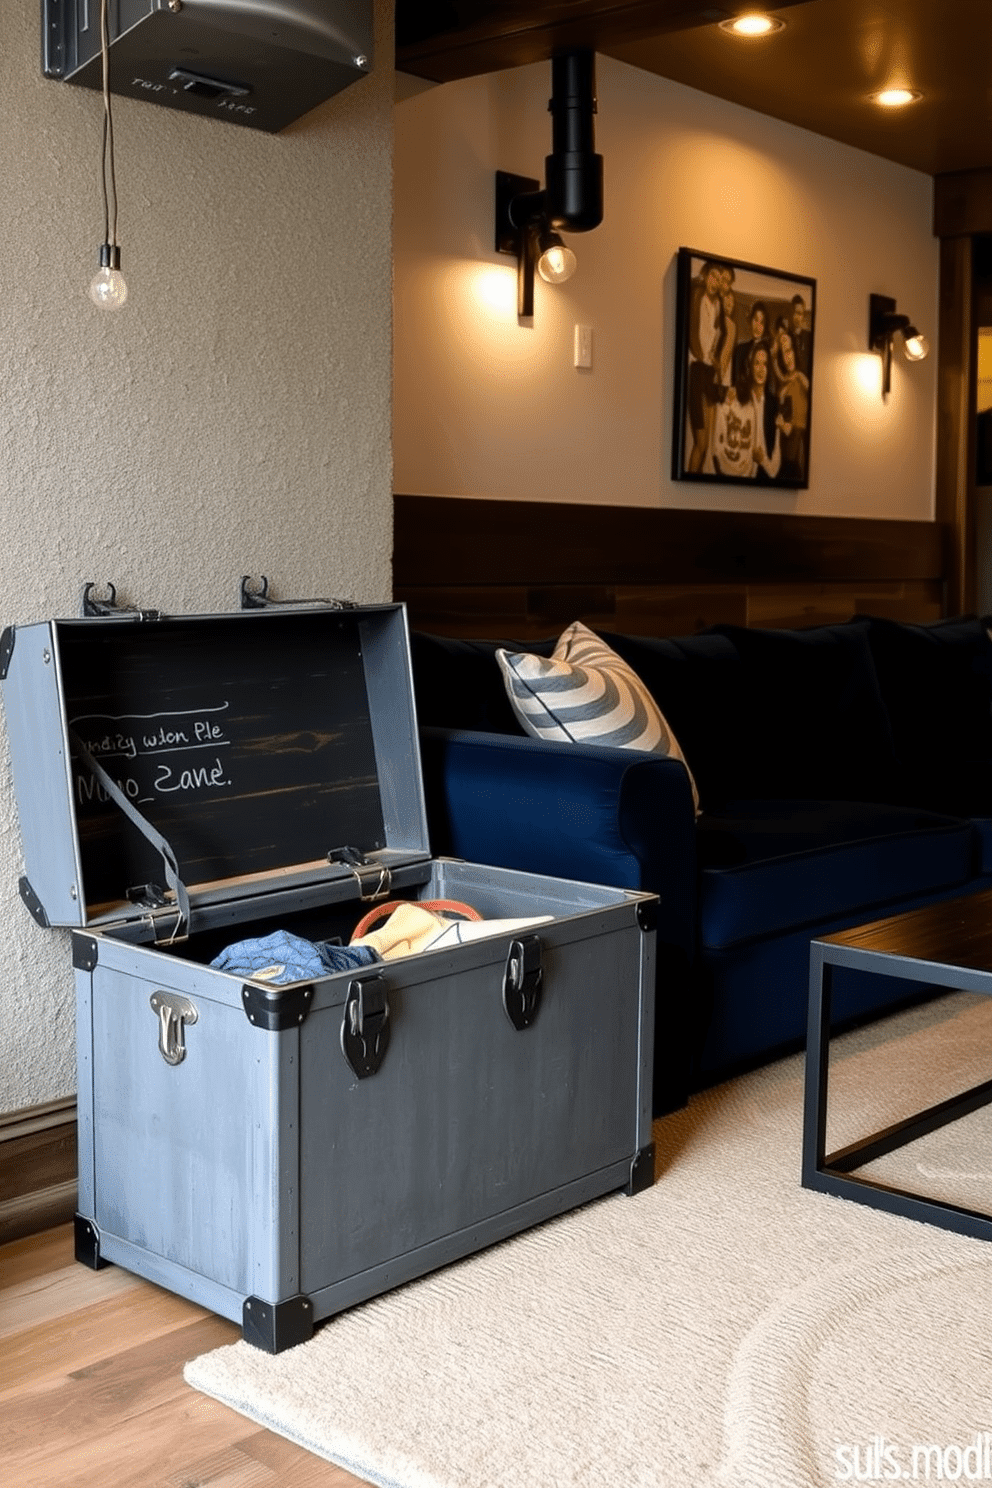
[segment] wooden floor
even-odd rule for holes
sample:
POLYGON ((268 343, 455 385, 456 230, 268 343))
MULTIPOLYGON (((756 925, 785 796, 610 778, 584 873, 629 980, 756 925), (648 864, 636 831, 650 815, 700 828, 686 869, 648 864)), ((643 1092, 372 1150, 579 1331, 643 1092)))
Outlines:
POLYGON ((181 1376, 184 1362, 239 1337, 236 1326, 112 1266, 95 1273, 73 1261, 72 1227, 66 1226, 0 1247, 0 1483, 5 1488, 254 1488, 293 1484, 293 1488, 355 1488, 359 1480, 187 1387, 181 1376))

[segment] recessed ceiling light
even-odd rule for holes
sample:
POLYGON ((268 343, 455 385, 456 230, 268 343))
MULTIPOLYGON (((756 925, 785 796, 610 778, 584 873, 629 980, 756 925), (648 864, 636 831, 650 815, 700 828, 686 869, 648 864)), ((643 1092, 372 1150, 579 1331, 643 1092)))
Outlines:
POLYGON ((777 17, 762 13, 753 12, 743 14, 719 23, 721 29, 733 35, 750 38, 763 37, 784 28, 785 23, 777 17))
POLYGON ((923 95, 918 91, 902 87, 891 87, 872 95, 875 102, 884 107, 891 108, 901 108, 917 100, 923 95))

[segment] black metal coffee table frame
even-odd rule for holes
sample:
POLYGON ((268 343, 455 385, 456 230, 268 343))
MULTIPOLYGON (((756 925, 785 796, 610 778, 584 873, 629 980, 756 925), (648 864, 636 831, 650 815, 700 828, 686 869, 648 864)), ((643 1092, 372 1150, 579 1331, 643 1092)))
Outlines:
POLYGON ((930 1198, 857 1174, 856 1169, 992 1102, 992 1079, 827 1154, 826 1147, 832 984, 834 968, 847 967, 873 974, 901 978, 929 985, 992 996, 992 893, 988 892, 917 910, 811 942, 802 1171, 803 1187, 842 1197, 977 1238, 992 1239, 992 1214, 930 1198))

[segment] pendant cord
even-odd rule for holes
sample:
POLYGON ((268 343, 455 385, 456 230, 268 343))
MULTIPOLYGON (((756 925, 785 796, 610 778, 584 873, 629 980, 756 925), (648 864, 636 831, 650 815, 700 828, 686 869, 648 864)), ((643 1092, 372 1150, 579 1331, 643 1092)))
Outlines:
POLYGON ((114 142, 113 118, 109 80, 109 0, 101 0, 101 48, 104 112, 102 166, 102 188, 104 207, 104 227, 105 241, 112 246, 117 245, 118 210, 114 142))

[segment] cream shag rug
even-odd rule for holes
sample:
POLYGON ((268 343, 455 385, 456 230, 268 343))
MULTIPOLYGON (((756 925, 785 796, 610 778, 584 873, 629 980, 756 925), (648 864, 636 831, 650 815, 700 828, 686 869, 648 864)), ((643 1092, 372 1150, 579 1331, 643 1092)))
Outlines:
MULTIPOLYGON (((398 1488, 819 1488, 841 1481, 992 1481, 992 1246, 800 1188, 803 1064, 797 1056, 698 1096, 687 1109, 656 1123, 658 1182, 638 1197, 611 1196, 329 1321, 307 1344, 272 1358, 240 1342, 197 1359, 185 1369, 189 1384, 375 1484, 398 1488)), ((958 994, 834 1042, 829 1150, 992 1074, 992 1001, 958 994)), ((992 1116, 986 1109, 875 1165, 895 1182, 979 1208, 992 1208, 992 1116)))

